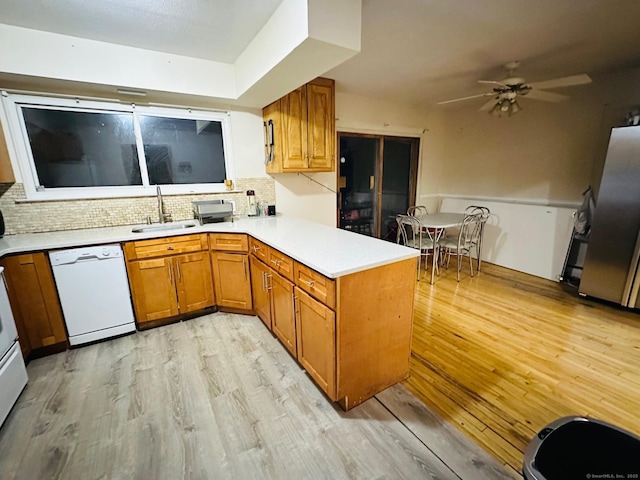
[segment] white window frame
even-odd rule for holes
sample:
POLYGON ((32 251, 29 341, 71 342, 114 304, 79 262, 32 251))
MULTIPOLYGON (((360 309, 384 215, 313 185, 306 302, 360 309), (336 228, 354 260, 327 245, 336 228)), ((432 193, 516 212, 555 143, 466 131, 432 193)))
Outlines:
MULTIPOLYGON (((149 106, 130 105, 113 102, 2 93, 2 101, 14 147, 27 199, 34 201, 134 197, 156 195, 156 185, 150 185, 144 155, 144 145, 136 115, 149 115, 160 117, 221 122, 223 149, 225 160, 226 178, 235 181, 235 172, 232 154, 230 112, 149 106), (58 110, 89 112, 132 113, 134 117, 134 130, 143 185, 139 186, 79 187, 67 187, 45 188, 39 187, 38 177, 21 108, 22 106, 37 108, 52 108, 58 110)), ((177 184, 161 184, 162 193, 168 195, 215 193, 226 192, 225 184, 221 183, 177 184)))

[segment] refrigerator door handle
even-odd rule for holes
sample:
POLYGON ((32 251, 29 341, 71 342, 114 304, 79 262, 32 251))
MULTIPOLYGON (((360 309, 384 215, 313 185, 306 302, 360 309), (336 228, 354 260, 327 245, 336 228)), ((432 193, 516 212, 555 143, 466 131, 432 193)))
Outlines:
POLYGON ((638 271, 640 263, 640 230, 639 230, 634 250, 622 297, 622 306, 629 307, 634 307, 636 304, 640 287, 640 275, 638 271))

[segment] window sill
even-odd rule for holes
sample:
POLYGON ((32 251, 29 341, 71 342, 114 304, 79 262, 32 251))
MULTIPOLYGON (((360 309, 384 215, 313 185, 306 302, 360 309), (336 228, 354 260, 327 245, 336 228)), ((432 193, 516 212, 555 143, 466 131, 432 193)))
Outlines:
MULTIPOLYGON (((72 198, 67 197, 53 198, 38 198, 16 199, 15 204, 24 204, 50 202, 73 202, 80 201, 103 200, 113 200, 137 198, 157 197, 155 192, 153 193, 147 193, 123 195, 114 195, 97 197, 93 196, 80 196, 72 198)), ((208 192, 165 192, 163 188, 162 197, 196 195, 214 195, 237 194, 244 194, 245 190, 228 190, 208 192)))

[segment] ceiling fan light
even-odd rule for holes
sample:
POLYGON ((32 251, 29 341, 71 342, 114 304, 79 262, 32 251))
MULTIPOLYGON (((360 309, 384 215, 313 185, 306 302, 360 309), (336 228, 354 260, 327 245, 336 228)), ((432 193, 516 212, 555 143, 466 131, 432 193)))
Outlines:
POLYGON ((510 108, 510 102, 507 98, 503 98, 499 100, 489 112, 493 116, 501 117, 507 115, 510 108))
POLYGON ((509 117, 516 114, 522 109, 514 97, 514 99, 503 98, 498 101, 492 108, 489 112, 491 115, 499 117, 509 117))

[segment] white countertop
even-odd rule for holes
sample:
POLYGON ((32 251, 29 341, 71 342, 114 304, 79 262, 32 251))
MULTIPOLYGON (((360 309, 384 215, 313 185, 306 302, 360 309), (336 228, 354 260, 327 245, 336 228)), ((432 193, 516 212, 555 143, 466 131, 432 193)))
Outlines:
POLYGON ((8 254, 102 244, 189 234, 222 232, 239 233, 246 233, 330 278, 334 278, 407 259, 417 257, 417 250, 347 231, 292 217, 278 215, 274 217, 236 218, 234 222, 224 222, 199 225, 197 221, 175 222, 175 224, 196 223, 195 227, 191 228, 141 233, 132 233, 134 225, 28 234, 8 235, 0 239, 0 257, 8 254))

